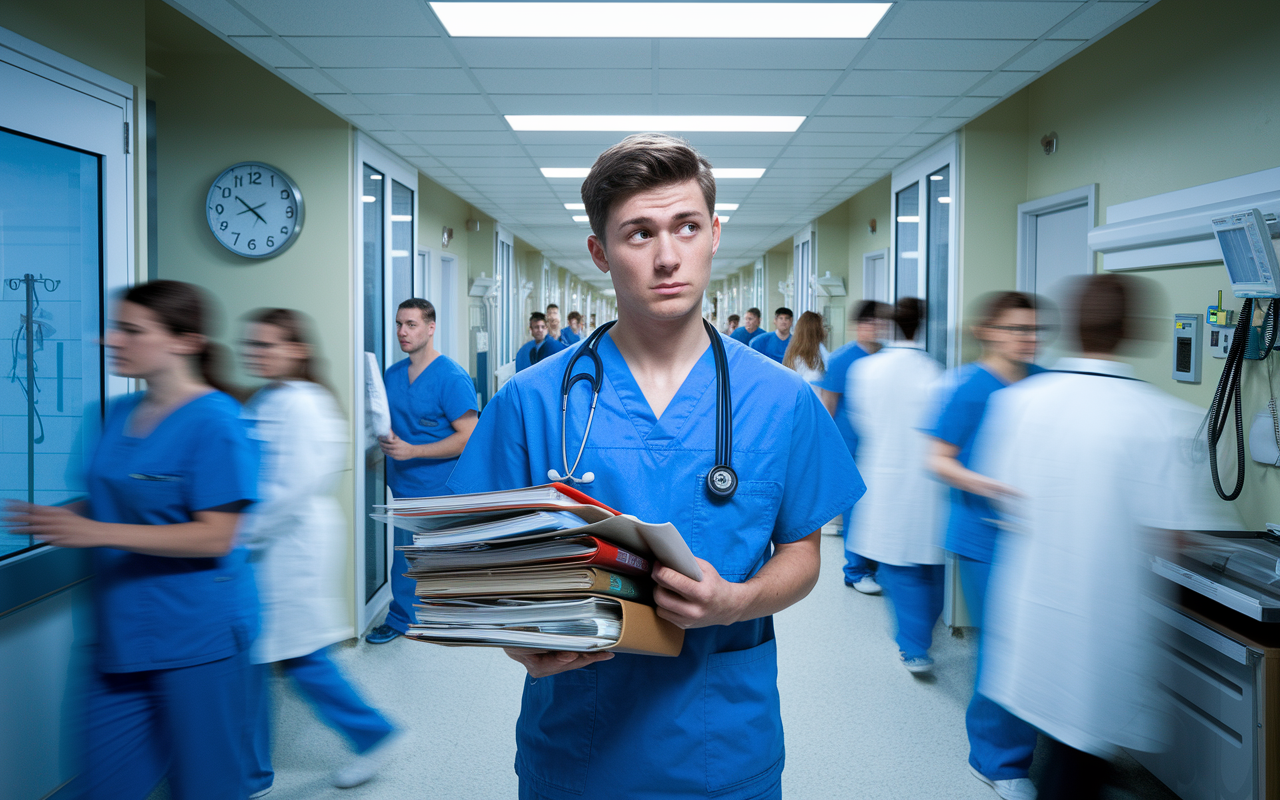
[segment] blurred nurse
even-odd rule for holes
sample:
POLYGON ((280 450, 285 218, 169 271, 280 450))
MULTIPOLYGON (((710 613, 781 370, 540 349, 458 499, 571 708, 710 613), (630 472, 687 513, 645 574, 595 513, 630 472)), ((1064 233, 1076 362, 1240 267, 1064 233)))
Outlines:
POLYGON ((154 281, 131 288, 116 306, 106 339, 111 369, 118 376, 145 381, 146 390, 117 399, 109 408, 87 475, 88 503, 75 509, 8 503, 10 523, 24 525, 42 541, 62 547, 93 548, 96 651, 85 706, 86 759, 80 778, 84 797, 106 800, 143 800, 167 773, 171 795, 178 800, 242 798, 248 794, 244 779, 249 731, 249 648, 258 628, 256 593, 245 550, 234 545, 240 516, 256 498, 256 467, 237 401, 219 389, 212 346, 207 339, 211 306, 198 288, 176 281, 154 281))
MULTIPOLYGON (((320 381, 314 342, 306 317, 290 309, 262 309, 251 313, 242 345, 246 372, 269 382, 248 401, 244 414, 261 449, 260 502, 246 520, 242 539, 250 549, 262 600, 262 632, 251 654, 255 664, 278 664, 329 725, 343 735, 358 755, 331 777, 334 784, 342 789, 358 785, 374 777, 393 727, 385 717, 362 699, 327 654, 327 647, 350 636, 346 619, 343 573, 344 551, 349 546, 341 509, 332 495, 347 461, 348 428, 331 393, 320 381)), ((263 695, 258 703, 250 786, 256 795, 271 787, 273 780, 270 746, 270 701, 263 695)), ((254 688, 264 689, 264 674, 254 688)))

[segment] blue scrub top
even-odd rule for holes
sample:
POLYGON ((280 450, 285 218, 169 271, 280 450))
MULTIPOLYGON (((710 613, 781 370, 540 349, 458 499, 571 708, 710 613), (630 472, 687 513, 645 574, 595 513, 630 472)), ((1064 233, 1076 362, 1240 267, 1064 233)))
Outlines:
MULTIPOLYGON (((854 504, 865 488, 827 413, 812 390, 798 376, 725 337, 734 411, 732 464, 741 482, 733 499, 723 502, 710 499, 703 480, 714 463, 716 382, 713 351, 708 347, 658 420, 609 335, 598 346, 605 375, 590 436, 577 474, 594 471, 594 482, 576 487, 611 507, 649 521, 671 521, 681 532, 696 556, 706 559, 729 581, 744 582, 768 560, 774 544, 801 540, 854 504)), ((740 623, 688 630, 679 658, 619 654, 608 661, 538 680, 527 677, 518 725, 516 771, 541 794, 559 800, 611 797, 639 800, 704 797, 751 798, 776 786, 784 761, 772 620, 768 617, 740 623)), ((561 380, 578 345, 516 376, 501 389, 485 411, 447 486, 454 492, 492 491, 543 484, 549 469, 561 470, 561 380)), ((568 411, 568 451, 576 454, 590 405, 589 382, 576 383, 568 411)), ((592 372, 591 359, 581 358, 574 372, 592 372)))
POLYGON ((550 356, 565 349, 565 345, 547 335, 540 344, 531 340, 523 345, 516 354, 516 372, 522 371, 550 356))
MULTIPOLYGON (((385 381, 393 431, 398 437, 413 445, 429 444, 446 438, 454 433, 452 423, 469 411, 479 411, 475 386, 467 371, 456 362, 444 355, 438 355, 410 384, 408 376, 409 358, 401 359, 386 370, 385 381)), ((399 461, 386 458, 387 483, 396 498, 435 496, 446 493, 444 486, 456 463, 457 458, 420 458, 399 461)))
POLYGON ((757 327, 754 333, 750 332, 744 326, 738 328, 731 334, 731 338, 744 344, 748 344, 760 336, 768 332, 762 327, 757 327))
POLYGON ((571 328, 566 327, 561 329, 560 335, 558 339, 559 342, 567 347, 581 340, 582 337, 573 332, 571 328))
POLYGON ((790 334, 785 340, 779 338, 775 332, 770 332, 766 335, 754 337, 750 343, 750 347, 779 363, 782 363, 786 350, 789 345, 791 338, 790 334))
MULTIPOLYGON (((991 395, 1006 386, 1002 379, 977 361, 954 370, 944 384, 933 423, 924 429, 927 434, 958 447, 957 460, 966 468, 970 467, 974 445, 991 395)), ((997 513, 986 498, 952 487, 950 491, 951 507, 945 542, 946 549, 958 555, 991 564, 999 528, 988 521, 996 518, 997 513)), ((1028 376, 1043 371, 1040 367, 1029 365, 1028 376)))
POLYGON ((829 358, 824 376, 816 385, 820 388, 834 393, 838 396, 834 420, 851 454, 856 456, 858 438, 848 419, 847 406, 844 396, 847 385, 847 374, 854 362, 870 354, 855 341, 847 344, 835 351, 829 358))
MULTIPOLYGON (((95 662, 102 672, 126 672, 187 667, 226 658, 246 649, 258 633, 257 596, 245 549, 237 547, 224 557, 159 557, 110 548, 92 550, 98 643, 95 662)), ((210 392, 173 411, 144 439, 125 434, 126 422, 143 397, 141 392, 120 399, 110 407, 87 476, 90 518, 101 522, 166 526, 193 521, 195 512, 256 500, 257 456, 248 438, 238 402, 222 392, 210 392)))

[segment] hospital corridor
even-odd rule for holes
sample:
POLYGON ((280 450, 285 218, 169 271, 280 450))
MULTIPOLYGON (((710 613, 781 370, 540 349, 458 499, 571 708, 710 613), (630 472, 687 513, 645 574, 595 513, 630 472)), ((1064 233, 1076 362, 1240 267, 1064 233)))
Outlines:
POLYGON ((1268 0, 706 0, 5 0, 0 3, 0 315, 10 356, 0 386, 0 800, 698 800, 1280 800, 1280 356, 1280 5, 1268 0))

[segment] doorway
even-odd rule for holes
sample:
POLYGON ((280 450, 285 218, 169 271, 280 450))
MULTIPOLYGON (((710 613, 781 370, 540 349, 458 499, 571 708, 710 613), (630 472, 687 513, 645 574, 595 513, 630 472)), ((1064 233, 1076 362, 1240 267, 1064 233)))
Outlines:
POLYGON ((1037 362, 1043 366, 1050 366, 1073 348, 1074 340, 1066 332, 1074 329, 1074 320, 1066 313, 1074 279, 1094 273, 1093 258, 1087 242, 1088 232, 1094 227, 1097 185, 1092 184, 1083 187, 1018 205, 1018 257, 1017 290, 1037 295, 1055 308, 1050 318, 1056 321, 1057 333, 1043 344, 1037 362))

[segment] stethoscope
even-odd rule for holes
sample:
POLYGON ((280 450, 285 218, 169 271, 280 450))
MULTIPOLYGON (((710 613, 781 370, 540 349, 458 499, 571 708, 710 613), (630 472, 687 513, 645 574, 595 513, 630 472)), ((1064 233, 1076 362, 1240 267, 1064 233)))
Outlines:
MULTIPOLYGON (((591 428, 603 380, 603 364, 598 352, 599 340, 616 322, 610 321, 597 328, 574 354, 566 367, 562 381, 562 460, 565 467, 565 475, 551 468, 547 473, 550 480, 576 484, 589 484, 595 480, 594 472, 585 472, 579 477, 574 476, 580 463, 591 428), (582 442, 571 467, 567 458, 567 406, 571 389, 577 382, 586 380, 590 383, 592 391, 591 404, 582 442), (594 368, 593 372, 574 374, 575 364, 583 357, 590 358, 594 368)), ((735 495, 738 479, 731 465, 732 443, 732 410, 728 368, 723 342, 718 331, 703 319, 705 329, 710 337, 716 368, 716 427, 715 464, 706 477, 706 488, 713 497, 726 500, 735 495)))

